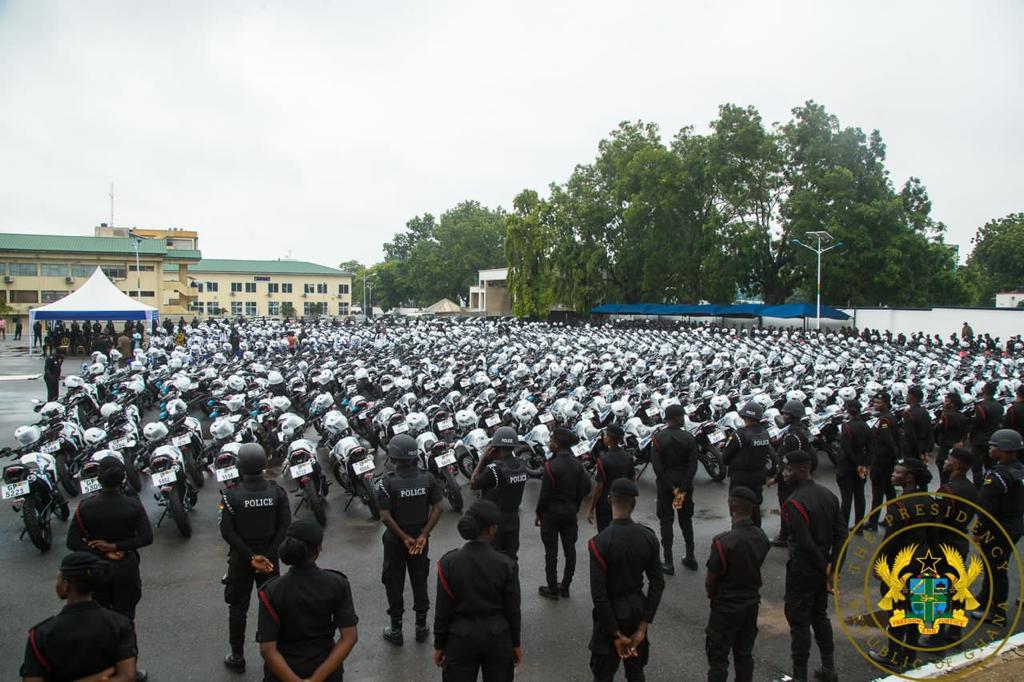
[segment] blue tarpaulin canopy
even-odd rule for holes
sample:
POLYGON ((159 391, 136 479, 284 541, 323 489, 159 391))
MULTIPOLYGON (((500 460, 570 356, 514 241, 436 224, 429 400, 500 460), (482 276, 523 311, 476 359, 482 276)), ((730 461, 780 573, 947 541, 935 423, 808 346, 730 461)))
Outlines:
MULTIPOLYGON (((624 315, 665 315, 697 317, 702 316, 748 318, 761 317, 786 318, 817 318, 817 310, 815 304, 805 303, 770 306, 758 304, 719 305, 711 304, 697 305, 675 304, 648 304, 606 304, 593 308, 591 312, 595 314, 624 315)), ((821 306, 821 317, 826 319, 847 320, 851 317, 840 310, 826 306, 821 306)))
MULTIPOLYGON (((767 306, 762 310, 761 315, 765 317, 786 318, 817 318, 817 309, 815 304, 807 303, 797 303, 774 306, 767 306)), ((842 311, 829 306, 821 305, 821 317, 825 319, 844 320, 850 319, 849 315, 842 311)))

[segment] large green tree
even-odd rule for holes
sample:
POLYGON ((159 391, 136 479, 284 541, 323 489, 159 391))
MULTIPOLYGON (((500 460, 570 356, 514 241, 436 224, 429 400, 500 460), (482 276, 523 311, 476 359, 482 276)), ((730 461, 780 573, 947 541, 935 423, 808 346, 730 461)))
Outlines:
POLYGON ((993 305, 995 294, 1000 291, 1011 290, 1024 284, 1024 213, 1012 213, 1001 218, 989 221, 979 229, 972 241, 974 248, 968 260, 968 267, 978 286, 977 296, 981 305, 993 305))

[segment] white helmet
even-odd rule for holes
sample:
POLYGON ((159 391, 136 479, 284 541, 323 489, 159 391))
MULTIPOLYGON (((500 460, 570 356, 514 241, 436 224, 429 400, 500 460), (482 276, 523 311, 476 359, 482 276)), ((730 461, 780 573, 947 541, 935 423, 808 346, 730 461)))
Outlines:
POLYGON ((331 433, 343 433, 349 431, 349 424, 346 417, 339 410, 331 410, 324 416, 324 429, 331 433))
POLYGON ((332 450, 332 456, 346 460, 359 450, 366 451, 357 437, 351 436, 346 436, 337 443, 332 450))
POLYGON ((428 454, 434 444, 437 443, 437 437, 431 432, 424 432, 416 436, 417 450, 422 454, 428 454))
POLYGON ((72 375, 65 378, 65 386, 70 389, 81 388, 85 382, 80 376, 72 375))
POLYGON ((731 403, 728 397, 723 395, 716 395, 710 399, 710 407, 717 413, 723 412, 728 410, 731 404, 731 403))
POLYGON ((364 380, 368 379, 368 371, 364 368, 361 367, 355 370, 354 376, 357 381, 364 380))
POLYGON ((118 460, 123 464, 125 463, 124 458, 121 453, 115 450, 105 448, 96 451, 90 458, 93 462, 99 462, 109 457, 112 457, 118 460))
POLYGON ((856 389, 850 386, 844 386, 838 390, 838 394, 841 399, 845 401, 854 400, 857 394, 856 389))
POLYGON ((232 440, 222 445, 220 451, 221 454, 228 453, 237 456, 242 443, 232 440))
POLYGON ((268 371, 267 378, 268 384, 272 386, 283 384, 284 380, 283 376, 280 371, 274 370, 268 371))
POLYGON ((100 409, 100 414, 104 420, 108 419, 113 416, 120 413, 123 410, 119 404, 112 402, 107 402, 102 405, 100 409))
POLYGON ((177 390, 183 392, 187 392, 191 387, 191 383, 190 379, 186 376, 180 376, 175 378, 173 384, 177 390))
POLYGON ((478 418, 474 411, 467 409, 463 409, 456 412, 455 419, 460 428, 467 429, 475 427, 478 422, 478 418))
POLYGON ((227 380, 228 389, 234 392, 243 392, 246 386, 245 382, 239 375, 230 375, 227 380))
POLYGON ((305 427, 305 420, 299 416, 293 413, 288 413, 281 415, 278 419, 278 423, 283 435, 287 438, 291 438, 297 432, 301 432, 305 427))
POLYGON ((175 416, 179 414, 187 413, 188 409, 186 403, 179 397, 168 402, 166 406, 166 411, 168 415, 175 416))
POLYGON ((284 396, 275 396, 270 399, 270 403, 276 411, 284 413, 290 409, 291 405, 291 400, 284 396))
POLYGON ((65 414, 65 409, 63 405, 55 401, 51 401, 44 404, 40 410, 40 415, 48 419, 62 418, 65 414))
POLYGON ((626 418, 631 410, 630 404, 625 400, 616 400, 611 405, 611 409, 617 418, 626 418))
POLYGON ((113 348, 110 352, 110 361, 115 363, 121 360, 124 356, 117 350, 113 348))
POLYGON ((234 425, 226 418, 218 418, 213 421, 209 428, 210 433, 215 439, 220 440, 231 437, 234 432, 234 425))
POLYGON ((308 454, 315 455, 316 449, 315 444, 308 440, 300 438, 289 444, 288 449, 288 454, 291 455, 297 452, 303 452, 308 454))
POLYGON ((14 434, 16 442, 23 447, 28 446, 40 440, 41 436, 41 431, 38 426, 32 425, 26 425, 17 427, 14 434))
POLYGON ((429 422, 425 414, 421 412, 410 412, 406 417, 405 421, 409 428, 409 434, 416 434, 421 433, 427 429, 429 425, 429 422))
POLYGON ((160 440, 166 437, 168 433, 168 427, 162 422, 157 421, 146 424, 143 429, 143 434, 147 441, 151 442, 160 440))
POLYGON ((325 392, 317 395, 312 402, 312 407, 315 411, 320 412, 325 411, 334 404, 334 397, 329 393, 325 392))
POLYGON ((88 428, 84 433, 84 438, 87 445, 95 447, 107 439, 107 434, 104 429, 96 427, 88 428))

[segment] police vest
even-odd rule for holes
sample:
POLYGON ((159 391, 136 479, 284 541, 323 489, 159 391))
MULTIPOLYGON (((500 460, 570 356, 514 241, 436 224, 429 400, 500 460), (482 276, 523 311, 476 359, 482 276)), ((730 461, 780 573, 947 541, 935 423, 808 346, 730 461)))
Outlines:
POLYGON ((267 545, 275 537, 278 512, 278 489, 275 483, 267 481, 264 489, 247 489, 245 482, 227 492, 225 499, 227 506, 234 517, 236 529, 245 542, 257 550, 265 550, 267 545))
POLYGON ((997 507, 993 514, 1011 536, 1020 534, 1022 530, 1022 517, 1024 517, 1024 465, 1018 462, 997 464, 986 478, 984 488, 992 487, 995 494, 1000 495, 997 507))
POLYGON ((432 481, 431 475, 425 472, 417 471, 413 476, 401 476, 393 472, 385 479, 391 503, 391 513, 396 523, 402 528, 411 527, 420 527, 426 524, 431 505, 429 499, 430 488, 432 481))
POLYGON ((736 455, 730 467, 730 475, 739 474, 753 475, 757 477, 766 477, 767 470, 766 465, 770 458, 771 451, 770 438, 766 430, 762 427, 741 427, 735 431, 741 443, 741 449, 736 455))
POLYGON ((502 512, 518 512, 528 476, 524 461, 514 457, 509 460, 499 460, 489 465, 497 479, 497 485, 493 488, 484 491, 482 497, 495 503, 502 512))

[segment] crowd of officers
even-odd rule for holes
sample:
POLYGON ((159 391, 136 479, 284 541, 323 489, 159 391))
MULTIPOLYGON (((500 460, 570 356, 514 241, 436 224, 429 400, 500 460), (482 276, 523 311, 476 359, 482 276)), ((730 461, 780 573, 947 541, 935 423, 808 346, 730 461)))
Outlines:
MULTIPOLYGON (((836 472, 843 500, 812 480, 816 460, 801 404, 788 402, 780 412, 786 436, 773 446, 760 405, 751 401, 738 412, 745 422, 723 446, 723 461, 728 468, 731 529, 714 537, 707 555, 705 588, 711 605, 705 641, 709 680, 727 680, 731 653, 736 680, 753 680, 762 565, 772 544, 788 547, 784 613, 790 628, 792 678, 807 681, 813 634, 821 658, 815 679, 837 680, 832 627, 827 612, 837 559, 852 518, 855 532, 878 532, 878 515, 864 520, 864 486, 870 479, 874 505, 883 505, 887 555, 914 541, 925 547, 945 542, 969 552, 962 532, 980 536, 991 529, 999 540, 986 548, 992 568, 978 601, 1005 607, 1008 589, 1006 569, 993 559, 1008 553, 1024 531, 1024 466, 1017 458, 1024 449, 1024 392, 1004 416, 988 387, 972 423, 963 421, 954 395, 947 396, 947 410, 934 432, 915 388, 899 429, 885 393, 874 396, 875 422, 869 427, 853 402, 842 432, 843 449, 836 472), (940 470, 940 491, 978 502, 989 515, 971 526, 955 513, 956 525, 931 534, 901 526, 895 486, 905 495, 927 491, 933 450, 940 470), (765 487, 777 485, 782 529, 772 542, 760 527, 765 487)), ((381 633, 389 644, 403 646, 405 576, 413 588, 414 640, 424 643, 433 633, 434 659, 446 680, 511 680, 522 657, 519 572, 520 506, 528 476, 523 462, 513 454, 519 439, 513 429, 499 427, 471 477, 470 487, 480 495, 459 520, 458 531, 467 543, 437 560, 433 630, 428 623, 429 538, 441 515, 441 492, 433 477, 417 466, 416 441, 403 433, 391 439, 387 452, 395 467, 379 480, 377 495, 384 530, 382 575, 391 623, 381 633)), ((622 428, 608 426, 591 491, 591 478, 571 451, 577 436, 567 429, 553 429, 534 516, 545 551, 545 580, 537 592, 549 600, 569 599, 575 573, 578 511, 589 494, 586 517, 599 531, 587 544, 593 617, 590 667, 595 681, 612 680, 621 665, 628 680, 642 680, 651 651, 648 629, 657 612, 667 575, 674 574, 673 535, 677 522, 684 541, 683 567, 697 571, 693 526, 697 442, 684 427, 684 408, 674 404, 665 410, 666 428, 654 435, 652 453, 660 534, 631 520, 639 493, 630 456, 622 450, 622 428)), ((342 680, 343 662, 357 642, 357 618, 347 577, 316 565, 323 540, 322 529, 310 521, 292 521, 285 491, 265 476, 267 458, 260 445, 246 444, 239 451, 240 484, 224 492, 219 527, 228 548, 228 566, 223 579, 230 651, 223 663, 232 671, 245 672, 244 646, 247 615, 255 586, 259 605, 258 633, 265 680, 342 680)), ((152 527, 139 499, 121 494, 125 471, 121 461, 107 457, 98 467, 102 492, 81 501, 68 527, 67 546, 73 551, 62 562, 56 589, 66 608, 30 630, 21 675, 27 680, 145 680, 137 668, 133 621, 141 593, 139 550, 152 542, 152 527)), ((891 668, 904 670, 915 664, 916 629, 906 626, 891 630, 893 644, 871 656, 891 668)), ((931 647, 954 641, 958 633, 947 628, 930 641, 931 647)), ((976 618, 992 618, 992 609, 971 614, 976 618)))

